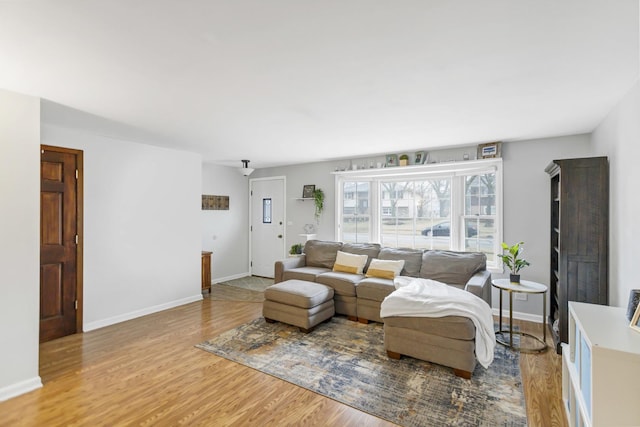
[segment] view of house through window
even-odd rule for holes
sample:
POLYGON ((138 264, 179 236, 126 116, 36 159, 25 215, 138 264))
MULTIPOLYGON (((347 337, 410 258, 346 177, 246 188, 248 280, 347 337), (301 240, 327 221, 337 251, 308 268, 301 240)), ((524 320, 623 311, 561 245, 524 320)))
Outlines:
POLYGON ((435 249, 485 252, 490 265, 497 265, 496 253, 500 253, 500 239, 501 219, 498 214, 499 168, 493 167, 470 171, 442 170, 435 173, 429 171, 409 178, 396 176, 389 172, 379 176, 363 176, 361 180, 338 176, 339 187, 338 204, 342 213, 337 233, 342 242, 378 242, 384 246, 423 249, 435 249))

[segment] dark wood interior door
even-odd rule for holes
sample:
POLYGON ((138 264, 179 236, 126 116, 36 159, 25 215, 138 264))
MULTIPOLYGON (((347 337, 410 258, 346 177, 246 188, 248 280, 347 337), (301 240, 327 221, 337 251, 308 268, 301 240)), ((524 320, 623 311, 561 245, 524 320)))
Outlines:
POLYGON ((56 152, 56 148, 43 146, 41 156, 41 177, 40 280, 40 343, 77 332, 77 298, 78 256, 77 252, 78 236, 78 189, 77 185, 78 169, 78 155, 63 148, 56 152))

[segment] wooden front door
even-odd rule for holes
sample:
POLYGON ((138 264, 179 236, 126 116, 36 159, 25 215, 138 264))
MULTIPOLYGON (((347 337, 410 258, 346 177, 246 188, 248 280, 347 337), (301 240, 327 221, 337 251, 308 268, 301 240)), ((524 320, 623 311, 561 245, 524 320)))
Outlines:
POLYGON ((40 206, 41 214, 40 239, 40 343, 81 331, 81 313, 78 309, 81 305, 81 252, 80 248, 81 208, 81 181, 82 151, 46 146, 41 147, 41 189, 40 206))

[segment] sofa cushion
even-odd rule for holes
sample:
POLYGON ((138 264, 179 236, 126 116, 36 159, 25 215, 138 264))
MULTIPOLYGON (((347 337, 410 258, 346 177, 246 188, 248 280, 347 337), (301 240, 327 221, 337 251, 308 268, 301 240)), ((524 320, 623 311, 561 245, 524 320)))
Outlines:
POLYGON ((381 302, 391 293, 395 291, 394 280, 378 278, 367 278, 359 282, 356 288, 357 297, 359 298, 381 302))
POLYGON ((386 260, 374 259, 371 263, 369 269, 367 270, 366 277, 375 277, 385 279, 393 279, 399 275, 402 270, 404 266, 405 262, 404 260, 386 260))
POLYGON ((269 286, 265 289, 264 294, 266 300, 306 309, 317 306, 333 298, 334 292, 333 288, 316 283, 298 280, 290 280, 269 286))
POLYGON ((306 266, 313 267, 320 267, 332 269, 337 255, 337 251, 341 249, 342 244, 341 242, 326 241, 314 240, 308 240, 305 245, 304 251, 306 258, 306 266))
POLYGON ((475 327, 472 321, 468 317, 455 316, 433 317, 398 317, 397 316, 384 318, 385 327, 394 327, 418 331, 422 333, 448 338, 455 340, 467 340, 471 341, 475 339, 475 327))
POLYGON ((315 267, 301 267, 293 269, 284 270, 282 274, 282 281, 290 280, 294 279, 307 281, 311 282, 315 282, 318 275, 331 271, 331 270, 327 268, 315 267))
POLYGON ((424 251, 420 273, 420 277, 434 280, 452 285, 465 285, 470 278, 478 271, 486 269, 486 255, 482 253, 433 250, 424 251))
POLYGON ((336 272, 327 272, 320 275, 316 278, 316 282, 332 287, 335 291, 336 294, 346 296, 356 296, 356 284, 364 278, 364 275, 360 274, 356 274, 336 272))
POLYGON ((363 255, 353 254, 341 251, 338 250, 336 260, 334 264, 333 271, 360 274, 362 274, 365 266, 368 260, 368 255, 363 255))
POLYGON ((398 248, 382 248, 378 256, 379 259, 396 260, 404 260, 405 262, 404 267, 400 274, 406 276, 419 277, 422 260, 423 251, 421 250, 398 248))
POLYGON ((368 259, 364 269, 365 273, 372 259, 378 258, 379 253, 381 248, 380 244, 374 243, 344 243, 341 249, 344 252, 363 255, 367 255, 368 259))

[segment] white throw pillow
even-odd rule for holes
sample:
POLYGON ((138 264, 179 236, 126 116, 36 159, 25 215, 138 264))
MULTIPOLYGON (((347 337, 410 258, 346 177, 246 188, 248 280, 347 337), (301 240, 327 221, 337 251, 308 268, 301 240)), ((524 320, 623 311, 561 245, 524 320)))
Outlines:
POLYGON ((404 266, 405 260, 387 260, 373 259, 370 264, 366 274, 367 277, 373 277, 389 279, 393 279, 399 275, 402 270, 404 266))
POLYGON ((345 272, 349 273, 362 274, 368 259, 368 255, 360 255, 348 253, 346 252, 338 251, 335 263, 332 271, 339 272, 345 272))

